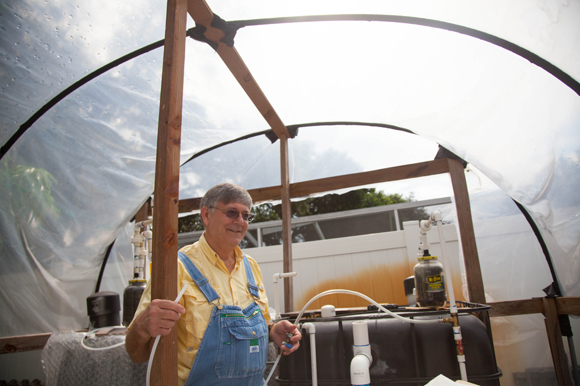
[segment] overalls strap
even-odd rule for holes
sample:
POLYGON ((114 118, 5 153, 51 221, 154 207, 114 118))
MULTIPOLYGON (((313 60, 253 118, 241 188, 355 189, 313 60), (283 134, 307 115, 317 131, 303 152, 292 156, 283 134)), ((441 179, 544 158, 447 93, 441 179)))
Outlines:
POLYGON ((178 252, 178 256, 179 258, 186 268, 189 274, 199 289, 204 295, 209 303, 211 303, 220 297, 214 289, 210 284, 207 278, 204 277, 199 270, 191 260, 182 252, 178 252))
POLYGON ((259 290, 258 286, 256 286, 252 270, 249 261, 245 255, 244 253, 244 262, 246 273, 248 284, 248 289, 250 293, 255 299, 259 299, 259 290))

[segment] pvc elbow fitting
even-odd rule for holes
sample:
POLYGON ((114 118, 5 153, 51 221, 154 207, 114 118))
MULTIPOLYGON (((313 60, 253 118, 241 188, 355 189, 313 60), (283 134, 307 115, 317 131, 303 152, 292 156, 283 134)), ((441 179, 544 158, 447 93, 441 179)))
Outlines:
POLYGON ((350 367, 351 384, 359 386, 366 385, 370 385, 370 375, 369 368, 371 364, 368 357, 362 353, 357 355, 352 359, 350 367))

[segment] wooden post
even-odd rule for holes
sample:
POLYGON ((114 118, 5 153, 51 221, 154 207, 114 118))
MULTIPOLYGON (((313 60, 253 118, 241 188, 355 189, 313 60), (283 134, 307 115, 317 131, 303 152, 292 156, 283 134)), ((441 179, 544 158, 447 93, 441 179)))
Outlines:
POLYGON ((461 236, 461 242, 464 258, 466 272, 469 301, 484 304, 485 302, 485 294, 482 275, 474 233, 469 197, 462 162, 457 160, 447 159, 449 167, 449 172, 451 179, 453 188, 457 211, 459 231, 461 236))
MULTIPOLYGON (((288 138, 284 136, 280 136, 280 151, 281 173, 281 191, 283 231, 283 272, 292 272, 292 249, 291 226, 291 205, 289 187, 288 143, 288 138)), ((285 312, 293 311, 293 282, 291 277, 283 279, 285 280, 284 292, 285 312)))
POLYGON ((572 386, 572 380, 566 354, 564 349, 558 316, 558 313, 555 298, 543 298, 545 321, 546 328, 556 376, 559 386, 572 386))
MULTIPOLYGON (((152 299, 175 299, 177 295, 177 275, 179 175, 184 68, 187 9, 187 0, 168 0, 160 103, 155 180, 153 231, 152 283, 152 299)), ((161 338, 154 358, 151 375, 151 385, 177 386, 177 330, 173 329, 170 334, 161 338)))

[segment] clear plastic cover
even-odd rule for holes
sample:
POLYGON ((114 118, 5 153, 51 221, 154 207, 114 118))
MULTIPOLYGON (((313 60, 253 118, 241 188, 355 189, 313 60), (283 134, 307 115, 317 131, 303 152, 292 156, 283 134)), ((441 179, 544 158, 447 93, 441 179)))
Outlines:
POLYGON ((87 385, 126 385, 145 384, 147 363, 139 364, 133 363, 126 352, 124 344, 125 335, 110 335, 96 336, 94 332, 85 333, 68 331, 53 334, 43 349, 42 358, 43 369, 46 377, 46 386, 87 385), (106 363, 115 363, 115 367, 107 366, 106 363))
MULTIPOLYGON (((394 125, 414 132, 417 136, 362 126, 333 126, 304 128, 289 142, 291 183, 433 159, 438 143, 470 163, 469 180, 492 181, 470 186, 476 235, 487 295, 494 300, 514 300, 540 296, 552 280, 544 255, 527 225, 510 200, 514 199, 528 210, 546 242, 563 295, 580 296, 580 136, 580 99, 577 92, 537 65, 489 42, 448 30, 400 23, 350 21, 282 24, 241 28, 236 35, 235 46, 285 125, 345 121, 394 125), (489 236, 499 227, 506 230, 500 239, 489 236)), ((131 219, 153 192, 163 48, 157 49, 117 66, 76 90, 46 112, 10 146, 9 140, 50 100, 88 74, 122 56, 164 38, 166 2, 158 0, 140 2, 137 10, 133 4, 114 1, 58 1, 20 0, 0 4, 0 143, 6 153, 0 161, 0 257, 0 307, 3 311, 0 336, 13 336, 83 328, 88 325, 85 298, 93 293, 107 249, 115 241, 100 288, 121 293, 132 272, 131 219)), ((417 17, 447 22, 497 36, 543 58, 575 80, 580 81, 580 2, 499 0, 458 3, 452 0, 408 2, 292 1, 209 1, 214 12, 226 20, 320 14, 378 14, 417 17)), ((181 160, 226 141, 270 128, 216 53, 207 44, 187 39, 186 47, 181 160)), ((250 189, 280 185, 279 145, 260 136, 204 154, 181 168, 180 198, 199 197, 216 182, 234 181, 250 189)), ((452 196, 440 176, 390 184, 387 193, 414 193, 417 199, 452 196)), ((518 327, 523 332, 508 341, 522 341, 529 330, 518 327)))

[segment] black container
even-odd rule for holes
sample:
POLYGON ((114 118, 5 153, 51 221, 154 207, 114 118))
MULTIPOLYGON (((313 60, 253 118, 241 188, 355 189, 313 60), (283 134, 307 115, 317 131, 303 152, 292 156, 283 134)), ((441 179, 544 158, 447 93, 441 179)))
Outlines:
POLYGON ((148 281, 136 279, 130 281, 128 286, 125 288, 123 298, 123 326, 128 327, 132 320, 137 309, 143 292, 148 281))
POLYGON ((120 324, 120 298, 118 293, 110 291, 102 291, 87 297, 87 310, 90 321, 90 329, 121 325, 120 324))
MULTIPOLYGON (((392 318, 369 318, 367 320, 373 360, 370 370, 371 384, 422 386, 440 374, 454 380, 460 379, 460 373, 451 323, 413 324, 392 318)), ((353 356, 352 319, 344 318, 334 321, 315 322, 316 334, 317 371, 319 384, 350 385, 350 362, 353 356)), ((474 315, 465 315, 459 317, 465 352, 468 380, 482 386, 498 386, 501 373, 497 368, 492 348, 485 325, 474 315)), ((278 383, 285 385, 305 385, 311 383, 310 339, 308 331, 303 329, 302 333, 303 337, 299 349, 291 355, 281 357, 278 383)))
POLYGON ((416 306, 417 302, 416 301, 416 297, 414 291, 415 287, 415 283, 414 276, 410 276, 405 279, 404 280, 404 289, 406 297, 407 297, 408 305, 412 307, 416 306))

